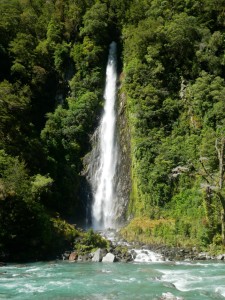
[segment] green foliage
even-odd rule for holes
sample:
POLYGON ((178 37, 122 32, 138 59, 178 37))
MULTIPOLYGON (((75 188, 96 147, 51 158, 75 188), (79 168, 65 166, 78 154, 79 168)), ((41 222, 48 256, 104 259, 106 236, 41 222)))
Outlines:
POLYGON ((99 248, 106 248, 108 247, 108 243, 107 240, 102 237, 97 233, 94 232, 93 229, 89 229, 87 232, 82 235, 80 240, 79 242, 75 242, 74 248, 79 254, 83 254, 92 252, 98 249, 99 248))
POLYGON ((85 36, 82 44, 75 44, 71 52, 71 55, 74 61, 76 69, 84 72, 89 67, 95 66, 100 64, 100 60, 101 56, 103 53, 102 49, 100 46, 96 46, 95 42, 92 40, 87 36, 85 36))
POLYGON ((7 1, 8 0, 3 0, 2 2, 1 0, 0 11, 1 18, 0 23, 0 51, 1 69, 0 80, 3 80, 5 77, 9 72, 8 71, 10 63, 10 59, 8 51, 8 46, 10 42, 15 36, 18 28, 19 22, 19 13, 20 15, 19 3, 17 0, 7 1))
POLYGON ((174 245, 178 246, 178 240, 175 234, 175 223, 173 219, 168 219, 152 220, 146 217, 140 218, 134 218, 131 222, 120 231, 121 236, 125 238, 129 241, 138 241, 143 243, 152 244, 163 244, 174 245))
POLYGON ((48 164, 48 170, 55 182, 54 189, 57 198, 50 200, 50 206, 54 205, 54 208, 70 214, 78 204, 79 174, 82 169, 82 158, 89 147, 89 133, 93 130, 96 123, 95 118, 99 108, 99 100, 95 93, 91 92, 87 92, 77 99, 73 97, 68 98, 68 110, 64 109, 60 106, 58 106, 54 113, 48 114, 48 120, 41 134, 47 156, 48 164), (62 207, 61 199, 65 196, 64 207, 62 207))
POLYGON ((58 248, 60 245, 61 249, 65 248, 65 241, 68 247, 71 247, 74 241, 74 237, 75 239, 80 233, 75 227, 57 216, 56 218, 52 218, 50 219, 54 234, 53 233, 53 238, 56 242, 56 246, 58 243, 58 248))
POLYGON ((32 182, 31 183, 32 185, 31 190, 33 194, 37 194, 39 195, 44 192, 47 192, 49 188, 52 184, 53 182, 52 178, 38 174, 36 175, 35 175, 32 182))
POLYGON ((1 192, 1 199, 3 200, 7 199, 8 196, 17 196, 22 197, 26 200, 29 195, 30 183, 26 168, 25 167, 25 163, 18 160, 18 158, 11 157, 8 155, 2 150, 0 152, 0 172, 1 178, 0 176, 1 192))
POLYGON ((107 6, 105 3, 96 2, 86 13, 83 18, 83 22, 84 26, 81 30, 81 34, 84 35, 88 36, 94 39, 99 44, 104 43, 107 38, 108 17, 107 6))
MULTIPOLYGON (((62 248, 65 240, 69 243, 69 237, 73 234, 68 232, 68 240, 66 231, 67 223, 63 221, 50 219, 56 211, 63 215, 75 218, 74 211, 79 215, 77 208, 81 203, 79 194, 82 166, 82 158, 90 149, 89 138, 95 127, 100 113, 102 99, 106 56, 108 47, 103 40, 109 36, 109 19, 107 3, 98 3, 94 1, 69 0, 61 1, 25 1, 17 0, 7 1, 3 0, 0 4, 0 58, 1 62, 0 87, 0 196, 2 207, 0 221, 2 225, 6 221, 3 227, 4 238, 0 242, 1 251, 10 251, 28 235, 29 242, 25 243, 30 253, 36 244, 40 249, 40 256, 36 250, 33 256, 39 257, 48 253, 44 251, 49 247, 49 252, 62 248), (15 231, 15 224, 24 218, 24 222, 15 231), (54 238, 59 240, 55 248, 50 246, 54 238), (17 232, 15 240, 8 240, 7 236, 14 236, 13 231, 17 232), (9 213, 10 209, 15 210, 15 216, 9 213), (32 226, 29 233, 29 221, 32 226), (30 214, 26 221, 25 214, 30 214)), ((22 246, 18 253, 22 258, 22 251, 26 252, 22 246)))
POLYGON ((12 261, 22 261, 33 260, 37 258, 40 259, 48 255, 48 249, 50 257, 51 255, 51 226, 48 216, 45 211, 44 208, 35 202, 22 200, 16 196, 13 197, 9 196, 6 201, 0 201, 0 224, 1 228, 0 241, 0 248, 2 253, 5 253, 6 257, 12 261))
POLYGON ((49 216, 42 205, 37 200, 41 199, 43 192, 48 193, 48 185, 52 180, 49 178, 39 175, 36 176, 35 181, 31 181, 24 162, 20 162, 18 158, 6 154, 4 150, 0 150, 0 224, 1 228, 0 239, 0 250, 12 260, 26 260, 45 257, 44 256, 48 255, 48 247, 49 249, 49 255, 52 255, 51 244, 51 226, 49 216), (15 253, 15 247, 18 251, 15 253))
MULTIPOLYGON (((32 63, 34 59, 34 55, 33 51, 35 47, 35 42, 34 38, 31 34, 19 33, 18 33, 16 37, 10 44, 10 49, 9 49, 14 59, 14 63, 11 68, 12 72, 14 73, 19 70, 22 69, 22 65, 25 68, 27 73, 22 75, 24 75, 28 76, 32 63), (18 63, 21 67, 19 68, 14 66, 15 64, 18 65, 18 63)), ((19 73, 18 76, 20 75, 19 73)))
MULTIPOLYGON (((219 178, 219 165, 215 142, 221 147, 223 138, 223 134, 218 137, 216 133, 218 128, 222 128, 225 120, 223 115, 224 107, 224 53, 223 34, 224 24, 220 22, 225 19, 221 10, 224 3, 218 1, 214 8, 209 0, 203 4, 198 1, 141 1, 133 1, 127 12, 127 18, 122 30, 124 74, 123 87, 126 94, 127 102, 127 112, 131 134, 131 153, 132 165, 131 169, 132 185, 131 199, 128 214, 135 216, 145 216, 155 219, 162 218, 171 218, 175 220, 173 227, 165 223, 158 225, 151 231, 154 237, 175 245, 179 239, 183 243, 197 244, 203 247, 211 244, 218 231, 220 224, 219 212, 223 196, 217 194, 219 178), (210 185, 211 195, 206 192, 210 185)), ((137 225, 137 230, 140 234, 147 235, 144 229, 137 225)))
POLYGON ((54 47, 54 44, 60 43, 61 42, 61 38, 62 24, 58 22, 58 20, 54 18, 52 18, 48 25, 47 34, 47 41, 50 45, 50 47, 54 47))
POLYGON ((55 46, 54 59, 55 69, 62 74, 64 73, 64 70, 66 66, 66 61, 67 63, 70 49, 70 46, 71 45, 64 42, 61 44, 57 44, 56 48, 55 46))

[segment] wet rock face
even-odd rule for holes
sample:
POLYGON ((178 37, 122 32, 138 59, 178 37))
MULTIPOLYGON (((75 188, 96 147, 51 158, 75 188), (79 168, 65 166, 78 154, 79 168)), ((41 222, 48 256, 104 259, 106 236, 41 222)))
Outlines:
POLYGON ((118 105, 117 103, 118 108, 117 117, 118 139, 118 144, 119 152, 117 171, 117 194, 120 201, 120 206, 116 209, 118 210, 117 214, 120 222, 124 221, 130 197, 131 187, 131 172, 130 168, 131 164, 130 149, 130 134, 128 121, 126 115, 126 98, 125 94, 121 92, 118 97, 118 105))

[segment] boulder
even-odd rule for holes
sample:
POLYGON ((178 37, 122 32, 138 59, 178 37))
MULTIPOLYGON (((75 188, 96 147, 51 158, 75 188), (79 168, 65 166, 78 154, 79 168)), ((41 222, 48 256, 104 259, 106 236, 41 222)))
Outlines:
POLYGON ((69 256, 69 261, 74 261, 78 259, 78 254, 76 252, 72 252, 69 256))
POLYGON ((115 255, 111 253, 107 253, 106 256, 103 257, 102 262, 111 262, 109 263, 114 262, 115 262, 115 255))
POLYGON ((101 262, 104 255, 105 255, 105 251, 99 248, 99 249, 96 250, 93 254, 92 261, 95 262, 101 262))
POLYGON ((216 259, 219 260, 224 260, 225 256, 225 254, 221 254, 217 256, 216 259))
POLYGON ((85 253, 87 254, 79 255, 77 259, 79 263, 80 262, 86 262, 91 261, 91 254, 89 253, 85 253))
POLYGON ((64 260, 68 260, 71 253, 70 251, 65 251, 62 255, 62 259, 64 260))
POLYGON ((131 254, 131 253, 128 252, 124 254, 122 258, 122 261, 126 262, 130 262, 134 260, 131 254))
POLYGON ((200 252, 198 255, 196 260, 207 260, 211 259, 211 256, 206 252, 200 252))
POLYGON ((136 258, 137 254, 133 249, 130 251, 130 255, 131 254, 133 260, 136 258))

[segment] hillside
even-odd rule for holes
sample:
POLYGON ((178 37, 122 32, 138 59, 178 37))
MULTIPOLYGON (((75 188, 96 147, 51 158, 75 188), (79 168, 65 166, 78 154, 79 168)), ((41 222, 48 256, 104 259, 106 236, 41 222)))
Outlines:
POLYGON ((119 115, 120 147, 123 151, 123 161, 130 164, 120 171, 128 174, 126 196, 130 198, 126 214, 126 220, 134 219, 122 232, 127 239, 138 239, 152 243, 172 244, 178 246, 197 246, 201 248, 221 249, 225 243, 224 230, 225 189, 224 183, 225 119, 225 33, 225 1, 219 0, 214 3, 209 0, 187 1, 131 0, 51 0, 1 0, 0 5, 0 206, 0 255, 12 258, 16 248, 18 258, 32 259, 50 256, 71 244, 76 233, 68 223, 79 223, 84 220, 89 190, 87 181, 84 175, 84 158, 91 150, 91 137, 99 121, 102 109, 106 65, 109 45, 112 40, 117 42, 119 59, 118 72, 120 76, 118 100, 124 106, 119 115))

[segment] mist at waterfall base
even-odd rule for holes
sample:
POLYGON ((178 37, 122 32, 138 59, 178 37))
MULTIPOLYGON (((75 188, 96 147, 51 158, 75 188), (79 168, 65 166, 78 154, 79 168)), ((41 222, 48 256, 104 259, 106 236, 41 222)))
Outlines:
POLYGON ((117 71, 116 67, 117 63, 116 52, 116 42, 110 44, 108 60, 106 71, 106 80, 104 96, 104 109, 99 128, 96 130, 97 145, 93 150, 94 155, 91 162, 92 166, 90 169, 94 170, 91 175, 91 183, 93 194, 92 217, 92 227, 95 229, 103 229, 115 227, 117 194, 116 196, 115 180, 118 152, 116 141, 116 111, 115 107, 116 103, 117 85, 117 71))
POLYGON ((225 299, 225 293, 224 268, 224 263, 202 262, 182 262, 178 263, 172 262, 159 262, 143 263, 139 262, 129 263, 70 263, 62 260, 62 262, 36 263, 24 265, 10 265, 0 268, 0 299, 17 299, 15 300, 46 299, 71 300, 74 299, 84 300, 88 299, 123 300, 134 300, 138 299, 145 300, 175 299, 196 300, 225 299))

